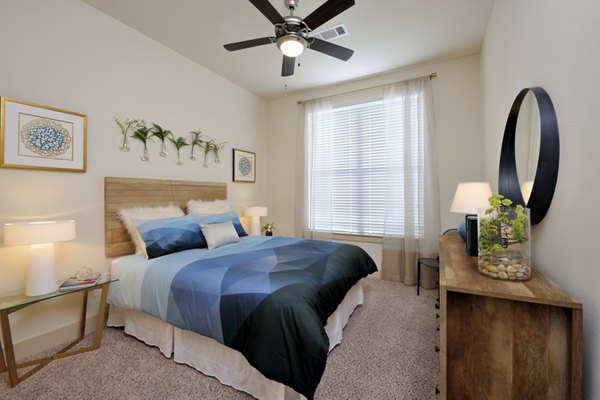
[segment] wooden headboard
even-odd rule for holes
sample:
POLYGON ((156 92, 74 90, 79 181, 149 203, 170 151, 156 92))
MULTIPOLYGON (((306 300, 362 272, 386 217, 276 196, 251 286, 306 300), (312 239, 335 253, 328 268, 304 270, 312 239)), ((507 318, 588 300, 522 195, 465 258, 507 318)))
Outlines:
POLYGON ((185 211, 186 203, 191 199, 196 199, 208 201, 219 199, 223 200, 227 198, 227 183, 221 183, 151 179, 105 177, 104 187, 105 207, 105 255, 109 257, 135 253, 134 245, 125 227, 117 215, 118 211, 123 208, 139 206, 159 206, 171 204, 177 205, 185 211))

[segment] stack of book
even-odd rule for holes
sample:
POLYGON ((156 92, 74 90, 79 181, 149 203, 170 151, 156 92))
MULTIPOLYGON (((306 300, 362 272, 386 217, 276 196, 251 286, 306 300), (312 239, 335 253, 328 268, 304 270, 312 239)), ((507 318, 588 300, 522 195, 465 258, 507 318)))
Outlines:
POLYGON ((60 291, 68 291, 93 286, 102 279, 102 274, 98 273, 94 273, 93 275, 88 278, 84 279, 79 279, 76 277, 71 277, 64 282, 59 288, 60 291))

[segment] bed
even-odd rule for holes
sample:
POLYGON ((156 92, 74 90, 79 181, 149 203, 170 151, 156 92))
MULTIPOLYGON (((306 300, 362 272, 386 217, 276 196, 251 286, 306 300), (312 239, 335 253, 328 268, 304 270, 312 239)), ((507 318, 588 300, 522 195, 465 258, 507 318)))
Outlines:
MULTIPOLYGON (((178 181, 119 178, 105 178, 105 253, 112 258, 111 273, 120 280, 109 289, 109 311, 108 326, 123 327, 127 333, 159 349, 165 356, 193 367, 206 375, 214 376, 223 383, 261 399, 295 399, 312 398, 324 369, 328 352, 341 341, 342 331, 355 308, 363 301, 361 280, 377 269, 372 259, 358 247, 337 243, 281 237, 251 237, 240 234, 235 243, 228 243, 210 250, 204 247, 186 249, 156 256, 148 252, 151 258, 134 252, 130 237, 116 214, 122 209, 133 206, 161 206, 171 202, 182 209, 189 199, 209 201, 226 199, 227 184, 178 181)), ((217 226, 192 220, 201 226, 210 247, 209 227, 217 226)), ((181 217, 187 220, 198 215, 181 217)))

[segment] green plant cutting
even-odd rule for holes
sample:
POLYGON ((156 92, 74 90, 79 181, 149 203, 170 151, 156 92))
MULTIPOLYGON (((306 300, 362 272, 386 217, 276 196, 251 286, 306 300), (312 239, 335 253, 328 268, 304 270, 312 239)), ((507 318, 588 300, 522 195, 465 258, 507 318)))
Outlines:
POLYGON ((161 150, 159 154, 162 157, 166 157, 168 154, 166 149, 165 140, 168 139, 172 139, 173 135, 171 131, 169 130, 164 129, 159 125, 155 123, 153 123, 152 132, 152 136, 158 137, 161 141, 161 150))
POLYGON ((151 128, 144 126, 140 126, 132 133, 131 137, 138 140, 142 142, 144 147, 144 152, 140 159, 143 161, 148 161, 149 159, 147 148, 147 140, 153 141, 151 140, 152 135, 151 128))
POLYGON ((182 165, 182 163, 180 155, 180 149, 183 147, 188 146, 190 145, 184 137, 179 137, 175 139, 172 135, 169 139, 175 146, 177 151, 178 162, 177 163, 178 165, 182 165))

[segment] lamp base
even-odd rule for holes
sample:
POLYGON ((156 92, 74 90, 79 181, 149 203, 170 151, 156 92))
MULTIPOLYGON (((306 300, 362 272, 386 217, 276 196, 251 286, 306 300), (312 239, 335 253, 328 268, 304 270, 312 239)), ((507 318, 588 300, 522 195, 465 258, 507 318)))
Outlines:
POLYGON ((260 217, 256 216, 252 216, 251 219, 251 231, 250 235, 253 236, 260 236, 261 232, 260 223, 260 217))
POLYGON ((467 240, 466 229, 466 225, 463 221, 463 223, 459 224, 457 231, 459 236, 465 241, 467 240))
POLYGON ((25 296, 36 296, 50 293, 58 290, 56 271, 54 259, 54 243, 40 244, 31 246, 31 253, 30 264, 27 277, 26 291, 25 296))

